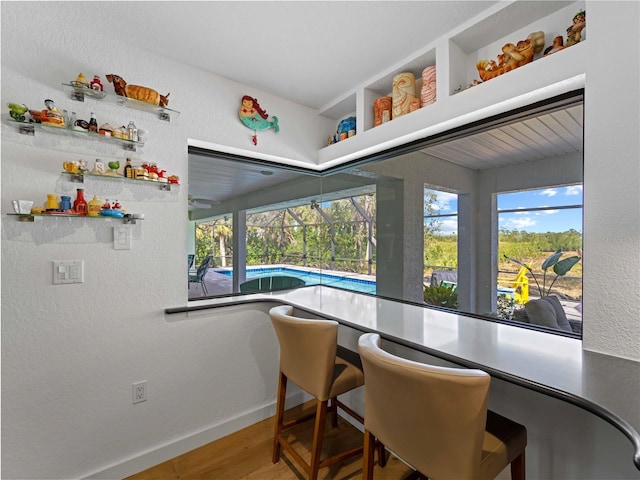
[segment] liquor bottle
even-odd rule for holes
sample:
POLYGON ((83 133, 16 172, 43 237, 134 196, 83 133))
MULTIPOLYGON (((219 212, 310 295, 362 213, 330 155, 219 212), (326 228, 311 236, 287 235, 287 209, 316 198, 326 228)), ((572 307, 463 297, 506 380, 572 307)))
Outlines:
POLYGON ((79 188, 77 191, 77 195, 75 200, 73 209, 77 214, 82 215, 87 215, 87 203, 84 197, 84 189, 79 188))
POLYGON ((132 170, 131 159, 129 158, 127 158, 125 168, 124 166, 123 176, 127 178, 132 178, 132 170))
POLYGON ((89 124, 89 132, 92 132, 97 133, 98 131, 98 125, 97 120, 95 116, 95 113, 91 112, 91 116, 89 124))

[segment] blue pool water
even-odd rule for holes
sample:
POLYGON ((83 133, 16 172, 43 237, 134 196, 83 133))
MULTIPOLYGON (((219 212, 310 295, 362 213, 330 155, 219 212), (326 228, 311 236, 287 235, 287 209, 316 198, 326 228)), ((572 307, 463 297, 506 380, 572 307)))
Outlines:
MULTIPOLYGON (((246 274, 247 279, 250 279, 262 276, 275 275, 273 276, 282 275, 293 276, 304 280, 306 285, 317 285, 319 284, 337 287, 359 292, 372 294, 376 294, 376 283, 371 281, 323 273, 311 272, 285 267, 267 267, 263 268, 257 268, 247 269, 246 274)), ((230 271, 217 271, 227 276, 232 276, 234 272, 230 271)))

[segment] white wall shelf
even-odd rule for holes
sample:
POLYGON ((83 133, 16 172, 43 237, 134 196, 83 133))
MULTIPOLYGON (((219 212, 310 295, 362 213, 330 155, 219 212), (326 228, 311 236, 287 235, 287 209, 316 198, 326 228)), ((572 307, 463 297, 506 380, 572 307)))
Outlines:
POLYGON ((484 111, 486 116, 511 109, 522 98, 530 96, 529 103, 540 100, 540 95, 554 96, 571 88, 582 88, 584 80, 576 79, 582 75, 587 61, 584 46, 586 39, 586 28, 581 42, 543 59, 541 51, 532 62, 471 88, 465 88, 480 78, 475 64, 481 60, 496 60, 505 44, 525 40, 530 33, 542 30, 545 34, 545 48, 551 44, 555 36, 562 35, 566 41, 566 30, 572 23, 573 15, 586 8, 584 0, 539 2, 521 1, 501 3, 432 44, 419 51, 356 88, 354 92, 321 110, 321 115, 337 120, 356 111, 357 135, 320 149, 318 153, 318 163, 322 165, 336 161, 344 161, 377 151, 458 126, 452 124, 451 119, 460 116, 460 122, 469 122, 484 111), (420 96, 422 70, 428 66, 437 66, 437 97, 434 103, 379 126, 373 127, 373 101, 392 92, 393 76, 406 71, 416 76, 416 94, 420 96))

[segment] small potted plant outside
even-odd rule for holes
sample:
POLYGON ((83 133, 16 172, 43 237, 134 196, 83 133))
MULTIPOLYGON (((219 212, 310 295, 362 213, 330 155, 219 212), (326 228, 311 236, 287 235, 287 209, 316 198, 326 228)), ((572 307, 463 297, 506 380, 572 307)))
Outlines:
POLYGON ((436 306, 454 309, 457 309, 458 297, 456 286, 455 284, 451 284, 447 282, 437 282, 432 285, 425 285, 423 291, 423 296, 425 303, 436 306))
POLYGON ((582 259, 578 256, 573 256, 561 259, 563 252, 558 250, 543 262, 541 268, 543 272, 542 277, 542 285, 529 264, 516 259, 505 256, 506 259, 515 263, 527 269, 534 281, 538 289, 540 295, 540 299, 530 300, 525 305, 525 309, 530 323, 546 326, 551 328, 569 331, 573 331, 564 311, 557 297, 551 295, 551 290, 556 281, 559 277, 564 276, 582 259), (547 288, 547 271, 551 268, 556 275, 547 288))

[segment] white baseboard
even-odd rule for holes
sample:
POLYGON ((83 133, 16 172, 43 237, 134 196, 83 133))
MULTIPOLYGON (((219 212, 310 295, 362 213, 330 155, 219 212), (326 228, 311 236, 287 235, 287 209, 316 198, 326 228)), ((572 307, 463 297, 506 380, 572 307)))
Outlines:
MULTIPOLYGON (((159 464, 197 448, 275 415, 275 401, 246 412, 176 441, 134 456, 114 465, 84 477, 84 479, 107 480, 119 480, 159 464)), ((297 393, 291 397, 287 397, 287 408, 305 401, 309 397, 301 393, 297 393)))

